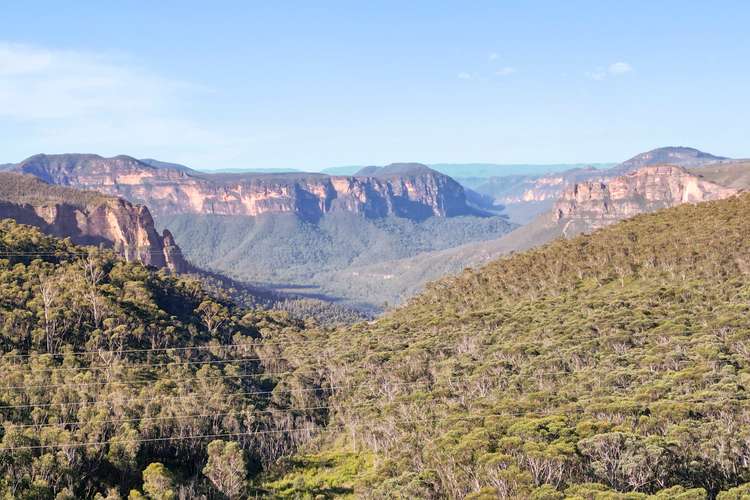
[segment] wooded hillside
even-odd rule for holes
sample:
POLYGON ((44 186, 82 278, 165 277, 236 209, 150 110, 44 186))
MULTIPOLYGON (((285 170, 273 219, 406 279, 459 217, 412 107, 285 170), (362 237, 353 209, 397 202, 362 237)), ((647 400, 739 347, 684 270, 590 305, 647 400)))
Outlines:
MULTIPOLYGON (((327 440, 294 463, 294 470, 266 483, 279 495, 344 491, 365 497, 450 498, 647 498, 705 498, 750 481, 750 406, 746 394, 750 376, 750 195, 715 202, 684 206, 634 218, 586 236, 556 242, 434 284, 403 308, 378 321, 338 332, 329 339, 335 354, 331 359, 307 353, 326 368, 320 374, 334 386, 352 387, 335 393, 331 405, 336 407, 327 440)), ((719 498, 741 498, 726 493, 719 498)))

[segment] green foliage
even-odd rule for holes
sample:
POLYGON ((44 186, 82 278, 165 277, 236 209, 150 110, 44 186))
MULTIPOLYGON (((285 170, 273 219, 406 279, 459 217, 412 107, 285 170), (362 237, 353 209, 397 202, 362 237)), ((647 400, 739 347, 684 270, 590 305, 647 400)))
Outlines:
POLYGON ((207 464, 203 469, 203 474, 207 476, 217 489, 231 499, 235 499, 241 497, 246 488, 246 465, 243 452, 237 442, 227 442, 220 440, 215 440, 208 445, 208 460, 207 464))
MULTIPOLYGON (((357 480, 368 480, 368 473, 373 467, 373 455, 368 453, 357 453, 338 452, 301 456, 280 464, 281 470, 285 471, 284 476, 276 481, 266 482, 259 491, 263 491, 279 498, 311 498, 353 497, 353 486, 357 480)), ((369 480, 376 479, 370 476, 369 480)))
POLYGON ((730 489, 728 491, 722 492, 717 496, 717 500, 746 500, 750 499, 750 483, 746 483, 730 489))
POLYGON ((375 456, 371 466, 346 482, 356 496, 386 497, 411 492, 408 496, 433 498, 555 496, 554 490, 572 498, 708 498, 750 480, 750 406, 747 392, 750 366, 750 194, 722 201, 684 206, 631 219, 588 236, 558 241, 434 284, 408 304, 375 322, 338 330, 327 336, 327 353, 305 352, 310 366, 322 366, 320 375, 339 388, 331 397, 330 435, 316 446, 326 454, 357 450, 375 456))
POLYGON ((199 473, 209 457, 210 436, 228 434, 238 437, 229 453, 248 458, 234 461, 234 467, 249 477, 305 441, 296 431, 303 426, 308 437, 325 422, 325 413, 311 409, 323 405, 307 367, 300 367, 292 349, 286 357, 276 343, 304 340, 303 325, 285 313, 246 310, 205 292, 202 282, 125 262, 109 251, 78 247, 8 220, 0 220, 0 437, 0 497, 31 498, 99 497, 104 498, 144 494, 151 498, 192 497, 216 493, 209 480, 199 473), (289 394, 286 387, 305 388, 309 391, 289 394))
POLYGON ((163 464, 156 462, 149 465, 143 472, 143 490, 150 499, 155 500, 172 500, 177 497, 174 490, 175 482, 173 475, 163 464))

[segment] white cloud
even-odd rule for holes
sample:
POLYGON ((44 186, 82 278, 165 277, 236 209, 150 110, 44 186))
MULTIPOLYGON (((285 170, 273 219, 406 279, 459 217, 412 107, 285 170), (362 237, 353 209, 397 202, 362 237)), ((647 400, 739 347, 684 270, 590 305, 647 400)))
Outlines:
POLYGON ((198 89, 186 83, 170 80, 99 55, 80 52, 48 49, 16 44, 0 43, 0 116, 24 120, 65 119, 96 116, 105 113, 125 113, 129 115, 157 112, 170 105, 183 94, 198 89))
POLYGON ((470 80, 473 78, 471 74, 467 72, 459 72, 457 76, 459 79, 466 80, 470 80))
POLYGON ((508 76, 512 74, 516 73, 516 69, 512 67, 508 66, 506 66, 496 71, 495 74, 499 76, 508 76))
POLYGON ((605 79, 609 76, 619 76, 634 71, 634 68, 628 62, 615 62, 606 67, 600 67, 595 70, 590 72, 586 72, 586 76, 594 80, 600 81, 605 79))
POLYGON ((499 54, 495 52, 493 52, 488 55, 488 60, 491 61, 497 60, 499 58, 499 54))
POLYGON ((615 62, 608 67, 608 72, 613 75, 624 74, 633 71, 632 67, 629 63, 625 62, 615 62))
POLYGON ((199 154, 204 150, 235 145, 240 139, 206 129, 191 117, 191 103, 210 94, 209 90, 198 85, 165 77, 141 67, 123 56, 48 48, 0 41, 0 119, 13 123, 17 130, 23 130, 23 150, 30 152, 47 152, 84 151, 134 154, 138 152, 161 151, 169 152, 177 150, 199 154))

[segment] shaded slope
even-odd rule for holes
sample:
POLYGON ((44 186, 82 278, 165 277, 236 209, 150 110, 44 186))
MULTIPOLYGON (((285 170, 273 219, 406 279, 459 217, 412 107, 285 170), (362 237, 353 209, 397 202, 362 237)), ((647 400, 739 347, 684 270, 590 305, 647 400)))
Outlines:
POLYGON ((368 276, 355 274, 347 270, 460 245, 468 241, 483 241, 506 234, 513 227, 502 217, 432 217, 420 222, 394 216, 374 221, 351 213, 332 213, 313 224, 290 214, 266 214, 256 217, 239 217, 182 215, 157 219, 160 226, 173 229, 191 262, 203 267, 227 274, 238 279, 289 292, 342 299, 368 310, 379 310, 385 302, 394 303, 388 289, 392 282, 408 285, 404 277, 398 276, 374 281, 368 276))

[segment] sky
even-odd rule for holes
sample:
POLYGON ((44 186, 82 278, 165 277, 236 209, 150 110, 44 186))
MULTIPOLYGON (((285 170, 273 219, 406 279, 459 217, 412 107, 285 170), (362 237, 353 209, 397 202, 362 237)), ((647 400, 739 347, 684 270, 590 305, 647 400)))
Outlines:
POLYGON ((309 170, 341 165, 381 165, 402 160, 429 163, 554 163, 617 162, 658 146, 683 145, 730 157, 750 157, 747 137, 750 108, 750 3, 743 1, 455 1, 288 1, 282 2, 169 0, 108 2, 81 0, 66 3, 38 0, 34 2, 7 2, 0 13, 0 163, 19 161, 33 154, 75 152, 155 158, 203 169, 238 168, 295 168, 309 170))

